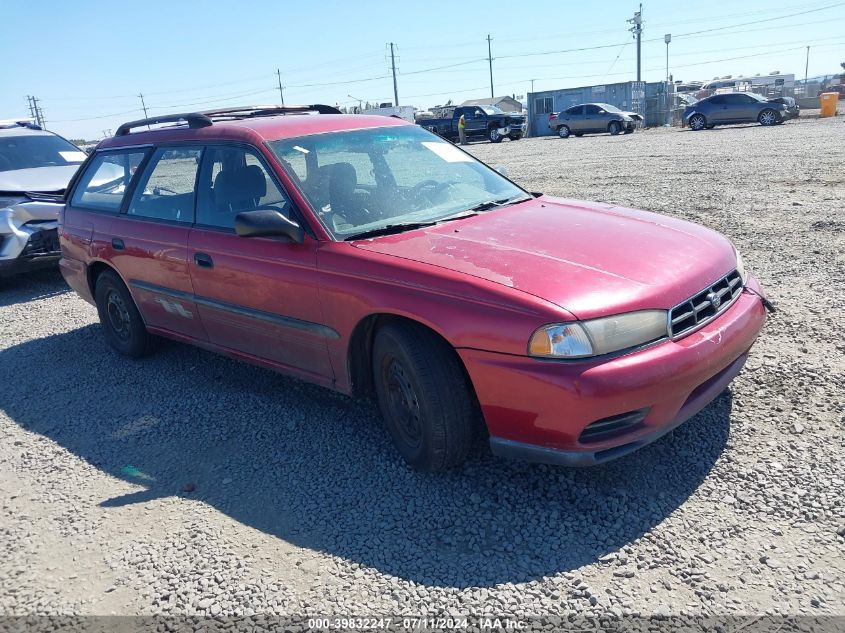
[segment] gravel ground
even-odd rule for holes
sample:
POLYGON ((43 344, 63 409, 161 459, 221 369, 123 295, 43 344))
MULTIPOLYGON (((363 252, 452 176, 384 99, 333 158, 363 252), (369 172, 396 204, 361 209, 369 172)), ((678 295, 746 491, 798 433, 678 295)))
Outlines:
POLYGON ((709 407, 663 440, 613 463, 583 471, 496 460, 480 445, 462 471, 432 477, 410 471, 396 457, 372 405, 182 345, 168 342, 152 358, 133 362, 110 352, 99 332, 94 309, 77 298, 54 271, 0 281, 0 614, 464 614, 531 615, 568 614, 778 614, 845 615, 845 576, 842 463, 845 270, 842 120, 807 119, 768 129, 753 125, 707 131, 653 130, 620 137, 546 138, 470 146, 471 151, 491 164, 506 163, 513 179, 531 190, 640 207, 700 222, 731 236, 778 306, 741 377, 709 407))

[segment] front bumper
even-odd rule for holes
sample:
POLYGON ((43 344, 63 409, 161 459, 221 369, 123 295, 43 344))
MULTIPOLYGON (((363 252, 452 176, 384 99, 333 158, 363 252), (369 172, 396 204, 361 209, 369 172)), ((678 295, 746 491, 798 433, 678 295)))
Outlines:
MULTIPOLYGON (((20 250, 16 249, 19 244, 9 245, 9 251, 18 251, 15 257, 0 258, 0 276, 7 276, 31 271, 57 265, 61 255, 56 227, 32 231, 20 250)), ((11 241, 11 236, 0 235, 0 241, 11 241)))
MULTIPOLYGON (((490 435, 491 449, 497 455, 570 466, 588 466, 612 460, 658 439, 700 411, 720 393, 740 371, 765 321, 765 311, 760 298, 745 290, 731 307, 703 328, 678 340, 667 340, 609 360, 573 361, 550 361, 465 349, 459 351, 474 385, 490 435), (619 433, 589 438, 585 431, 591 424, 641 411, 636 423, 622 429, 619 433)), ((748 286, 759 292, 757 281, 750 277, 748 286)))

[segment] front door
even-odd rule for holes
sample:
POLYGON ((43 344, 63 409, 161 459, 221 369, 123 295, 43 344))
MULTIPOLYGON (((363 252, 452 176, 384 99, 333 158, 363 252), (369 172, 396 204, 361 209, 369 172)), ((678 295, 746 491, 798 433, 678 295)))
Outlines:
POLYGON ((302 244, 293 243, 284 238, 240 238, 234 231, 235 216, 240 212, 259 208, 279 210, 292 219, 302 222, 256 148, 237 145, 207 147, 198 183, 197 220, 189 238, 189 266, 199 312, 211 342, 218 346, 272 362, 304 374, 316 382, 327 384, 333 380, 326 340, 337 336, 336 332, 322 324, 317 285, 316 257, 317 241, 307 234, 302 244))
POLYGON ((482 109, 477 107, 472 108, 467 108, 465 111, 466 131, 467 135, 475 137, 480 136, 486 136, 486 127, 487 119, 486 115, 482 109))
POLYGON ((110 236, 106 243, 107 255, 128 285, 146 325, 203 341, 206 337, 194 300, 188 265, 188 240, 194 213, 194 188, 202 150, 195 147, 166 147, 155 150, 137 184, 125 212, 115 215, 109 230, 110 236))

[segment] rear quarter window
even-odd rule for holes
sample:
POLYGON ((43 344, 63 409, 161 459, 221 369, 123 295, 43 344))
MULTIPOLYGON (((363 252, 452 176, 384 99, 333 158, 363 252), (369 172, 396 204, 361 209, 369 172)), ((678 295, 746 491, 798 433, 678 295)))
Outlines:
POLYGON ((123 151, 103 152, 96 155, 86 169, 74 191, 71 201, 71 205, 81 207, 118 213, 121 207, 127 190, 138 167, 144 159, 146 152, 138 149, 131 151, 123 151))

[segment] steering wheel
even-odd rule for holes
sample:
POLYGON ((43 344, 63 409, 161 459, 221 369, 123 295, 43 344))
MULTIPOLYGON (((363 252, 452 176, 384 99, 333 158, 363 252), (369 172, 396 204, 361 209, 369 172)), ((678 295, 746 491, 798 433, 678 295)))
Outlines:
POLYGON ((449 187, 454 183, 448 181, 446 182, 440 182, 430 179, 419 182, 414 186, 413 186, 408 195, 413 199, 418 200, 423 197, 430 202, 433 202, 433 197, 437 194, 449 187))

